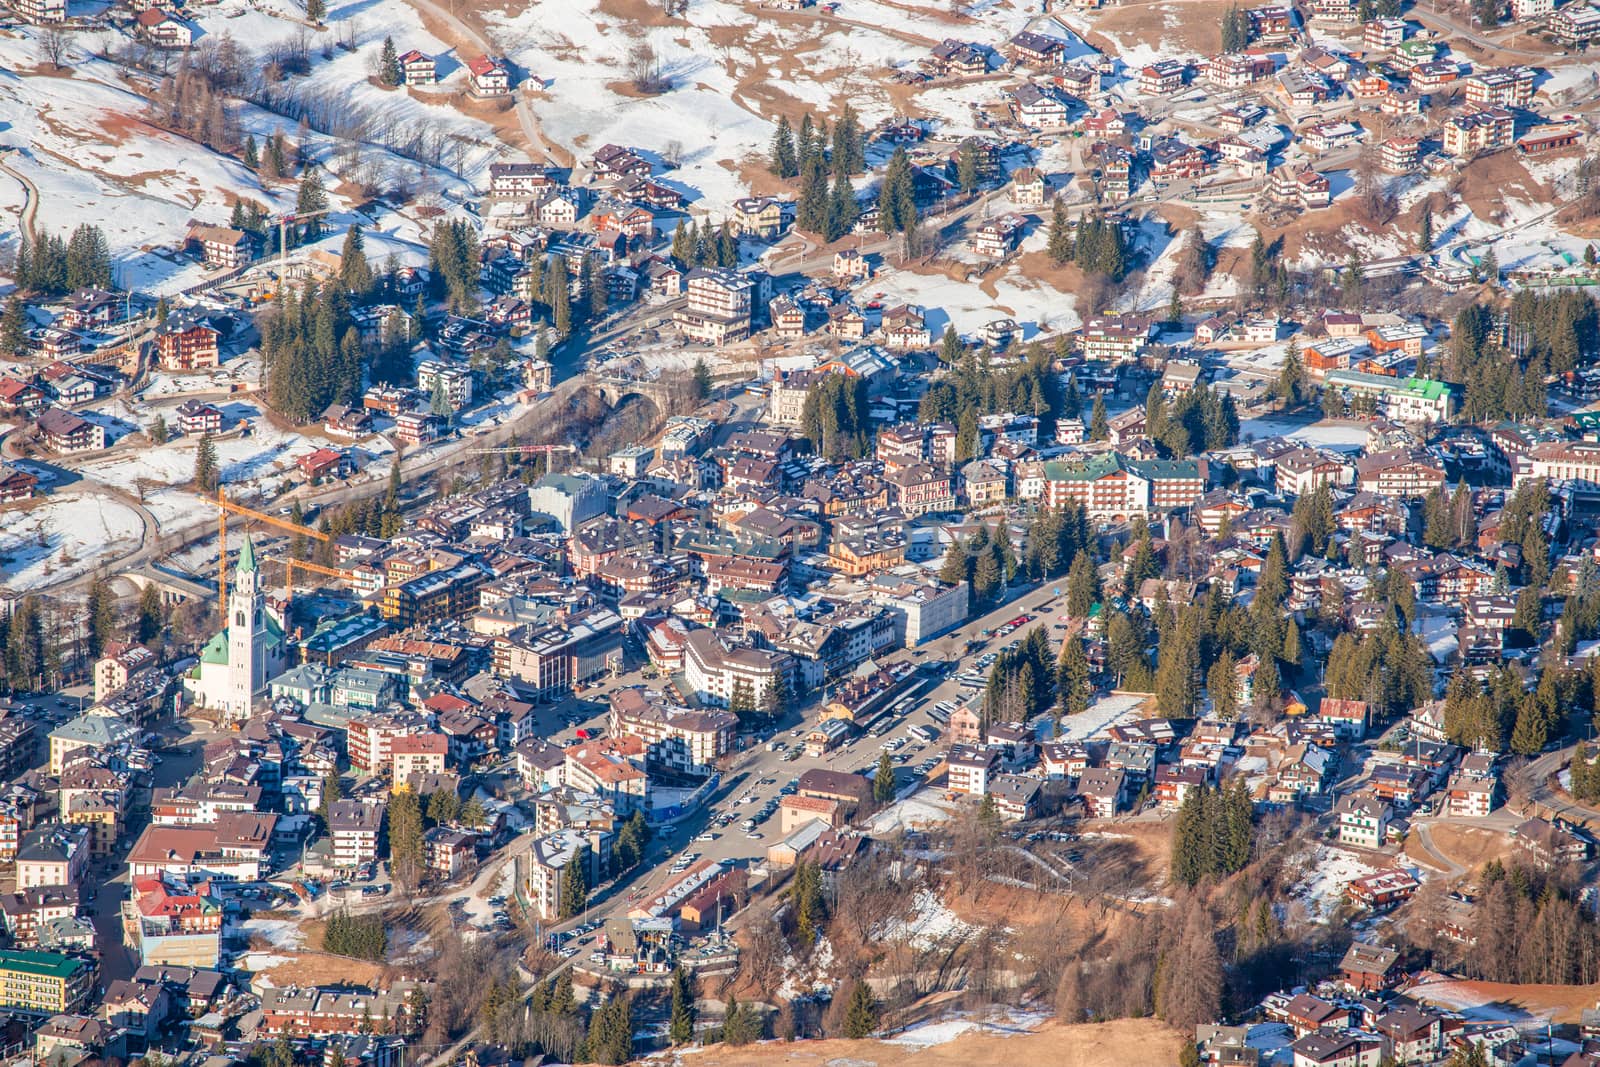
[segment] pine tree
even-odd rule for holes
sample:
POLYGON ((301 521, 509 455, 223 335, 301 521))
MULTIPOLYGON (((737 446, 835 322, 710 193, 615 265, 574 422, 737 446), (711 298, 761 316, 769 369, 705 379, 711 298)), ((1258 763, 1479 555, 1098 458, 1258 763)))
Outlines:
MULTIPOLYGON (((298 189, 295 214, 303 215, 326 210, 329 205, 319 172, 314 167, 307 167, 298 189)), ((320 235, 322 221, 320 217, 312 217, 301 224, 300 238, 302 242, 314 240, 320 235)), ((322 0, 310 0, 319 4, 322 0)))
POLYGON ((395 87, 400 84, 402 77, 402 72, 398 59, 397 52, 391 36, 385 36, 382 46, 380 62, 380 82, 386 87, 395 87))
POLYGON ((102 578, 95 580, 90 587, 85 611, 88 621, 88 643, 90 656, 98 658, 106 647, 115 640, 118 620, 117 601, 108 581, 102 578))
POLYGON ((860 1039, 868 1037, 877 1029, 879 1018, 879 1009, 877 1001, 868 983, 863 979, 858 980, 851 992, 847 1006, 844 1028, 844 1037, 852 1039, 860 1039))
POLYGON ((325 828, 330 824, 332 807, 342 798, 342 784, 339 776, 336 771, 330 770, 323 776, 320 801, 317 813, 325 828))
POLYGON ((25 306, 20 296, 14 295, 6 303, 4 314, 0 318, 0 351, 11 356, 21 355, 27 348, 26 321, 25 306))
POLYGON ((670 254, 680 265, 688 266, 693 250, 691 232, 680 217, 675 230, 672 241, 670 254))
POLYGON ((1090 440, 1095 442, 1104 441, 1109 438, 1109 424, 1102 393, 1097 392, 1091 408, 1091 420, 1089 430, 1090 440))
POLYGON ((820 158, 813 158, 802 164, 802 180, 796 208, 796 227, 807 232, 821 235, 830 240, 826 233, 830 198, 825 165, 820 158))
POLYGON ((886 749, 880 755, 873 783, 874 799, 880 804, 888 804, 894 800, 896 793, 895 773, 892 758, 886 749))
POLYGON ((1433 221, 1431 211, 1424 205, 1422 209, 1417 236, 1417 251, 1424 253, 1431 251, 1433 243, 1433 221))
POLYGON ((550 310, 551 323, 558 336, 565 337, 569 335, 572 325, 568 274, 564 257, 555 256, 543 279, 543 301, 550 310))
POLYGON ((258 169, 260 165, 259 149, 254 134, 247 136, 242 153, 241 160, 244 166, 253 171, 258 169))
POLYGON ((1051 219, 1047 240, 1047 254, 1055 265, 1060 266, 1072 259, 1074 242, 1071 225, 1064 202, 1058 198, 1053 202, 1051 219))
POLYGON ((587 850, 583 849, 568 863, 562 874, 560 909, 560 917, 564 919, 571 918, 583 912, 587 902, 588 885, 585 870, 587 862, 587 850))
POLYGON ((1519 706, 1510 740, 1511 748, 1516 754, 1527 757, 1534 757, 1542 752, 1549 739, 1549 722, 1530 694, 1519 706))
POLYGON ((828 241, 835 240, 850 232, 856 223, 858 210, 853 187, 848 177, 840 171, 835 179, 832 189, 826 219, 825 231, 828 241))
POLYGON ((1231 720, 1237 717, 1239 710, 1239 694, 1236 661, 1231 653, 1224 649, 1215 659, 1207 674, 1207 689, 1212 705, 1212 714, 1219 719, 1231 720))
POLYGON ((138 609, 137 624, 137 640, 141 643, 151 643, 160 634, 164 620, 164 611, 160 591, 154 583, 148 583, 141 592, 138 609))
POLYGON ((357 223, 347 229, 344 243, 341 252, 340 281, 358 300, 367 296, 373 288, 373 273, 364 251, 364 236, 361 228, 357 223))
POLYGON ((780 116, 774 136, 770 154, 769 169, 776 177, 787 179, 796 176, 799 172, 796 150, 792 128, 786 116, 780 116))
POLYGON ((1057 669, 1057 686, 1059 709, 1064 714, 1071 715, 1087 710, 1092 693, 1089 664, 1083 643, 1078 637, 1069 635, 1064 642, 1057 669))
POLYGON ((673 1045, 681 1046, 693 1041, 696 1018, 692 981, 688 973, 681 966, 673 970, 671 992, 671 1009, 669 1027, 669 1037, 673 1045))
POLYGON ((219 473, 215 446, 210 435, 206 434, 201 437, 196 449, 193 478, 193 485, 197 492, 208 494, 216 490, 219 479, 219 473))
POLYGON ((963 140, 958 148, 957 169, 957 180, 962 192, 970 194, 977 190, 979 183, 978 147, 975 139, 969 137, 963 140))

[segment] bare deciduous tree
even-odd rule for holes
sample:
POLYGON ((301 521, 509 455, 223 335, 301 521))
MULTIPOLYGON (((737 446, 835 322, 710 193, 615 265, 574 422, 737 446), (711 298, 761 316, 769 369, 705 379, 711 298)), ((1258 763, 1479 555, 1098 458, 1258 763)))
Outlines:
POLYGON ((70 45, 70 36, 63 27, 51 25, 44 28, 37 39, 41 58, 55 70, 63 69, 63 61, 70 45))

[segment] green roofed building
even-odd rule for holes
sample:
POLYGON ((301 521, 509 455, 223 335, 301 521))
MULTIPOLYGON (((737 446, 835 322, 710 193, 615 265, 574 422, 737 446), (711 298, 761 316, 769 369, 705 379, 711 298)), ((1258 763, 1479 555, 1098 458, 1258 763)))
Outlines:
POLYGON ((84 959, 60 954, 31 951, 9 950, 0 952, 0 1008, 48 1014, 74 1013, 87 1001, 96 979, 96 965, 84 959))

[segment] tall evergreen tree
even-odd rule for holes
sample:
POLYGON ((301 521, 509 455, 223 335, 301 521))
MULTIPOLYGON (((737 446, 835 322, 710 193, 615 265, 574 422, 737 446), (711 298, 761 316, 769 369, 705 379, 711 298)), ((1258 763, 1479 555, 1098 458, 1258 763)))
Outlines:
POLYGON ((780 116, 775 132, 770 153, 769 170, 776 176, 783 179, 792 178, 800 172, 793 131, 787 116, 780 116))

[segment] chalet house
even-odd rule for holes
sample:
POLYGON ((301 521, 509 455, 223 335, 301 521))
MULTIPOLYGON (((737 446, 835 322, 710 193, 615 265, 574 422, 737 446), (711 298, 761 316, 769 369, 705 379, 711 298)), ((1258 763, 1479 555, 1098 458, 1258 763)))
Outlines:
POLYGON ((1308 993, 1295 995, 1284 1007, 1285 1022, 1291 1027, 1297 1036, 1346 1027, 1350 1021, 1350 1010, 1308 993))
POLYGON ((249 234, 232 228, 199 224, 190 224, 185 238, 183 252, 197 251, 207 266, 222 270, 234 270, 246 265, 253 260, 253 245, 249 234))
POLYGON ((432 85, 437 82, 436 64, 433 58, 416 49, 412 49, 399 56, 398 60, 403 84, 421 86, 432 85))
POLYGON ((782 207, 778 201, 769 197, 744 197, 735 201, 731 221, 737 233, 761 240, 774 240, 782 233, 783 219, 782 207))
POLYGON ((932 345, 931 331, 927 327, 923 313, 919 308, 907 305, 900 305, 884 312, 880 321, 880 326, 884 345, 892 350, 899 351, 927 349, 932 345))
POLYGON ((990 258, 1002 259, 1016 249, 1021 240, 1027 221, 1027 216, 1011 213, 986 221, 975 230, 970 240, 970 247, 974 253, 990 258))
POLYGON ((1579 830, 1560 820, 1551 822, 1538 818, 1530 818, 1517 826, 1513 833, 1519 847, 1542 864, 1549 866, 1568 861, 1586 862, 1593 854, 1593 841, 1579 830))
POLYGON ((1208 773, 1199 767, 1158 764, 1155 770, 1154 781, 1154 795, 1156 800, 1165 810, 1174 811, 1180 808, 1190 793, 1204 786, 1208 780, 1208 773))
POLYGON ((46 329, 40 337, 37 347, 41 354, 53 359, 59 360, 76 354, 82 350, 82 338, 75 332, 52 326, 46 329))
POLYGON ((214 406, 197 399, 189 399, 179 406, 176 412, 179 431, 186 436, 196 436, 221 433, 224 421, 223 412, 214 406))
POLYGON ((1086 814, 1093 818, 1110 818, 1116 815, 1127 803, 1127 779, 1123 770, 1111 768, 1086 768, 1079 775, 1077 793, 1083 802, 1086 814))
POLYGON ((806 314, 803 308, 787 295, 780 295, 768 303, 768 316, 774 336, 780 340, 796 340, 805 334, 806 314))
POLYGON ((1457 156, 1468 156, 1478 152, 1489 151, 1510 147, 1514 138, 1515 119, 1512 112, 1502 107, 1491 107, 1481 111, 1450 117, 1443 126, 1443 144, 1445 152, 1457 156))
POLYGON ((1041 171, 1033 167, 1020 167, 1011 174, 1011 199, 1019 206, 1043 206, 1047 198, 1047 184, 1041 171))
POLYGON ((1006 50, 1016 62, 1036 66, 1046 66, 1058 62, 1066 48, 1066 42, 1049 36, 1028 31, 1022 31, 1012 37, 1006 46, 1006 50))
POLYGON ((46 403, 47 399, 43 390, 31 383, 8 377, 0 377, 0 408, 12 411, 30 411, 38 409, 46 403))
POLYGON ((1357 143, 1361 140, 1365 132, 1359 123, 1352 121, 1332 121, 1317 123, 1302 129, 1299 134, 1300 140, 1311 150, 1319 152, 1329 151, 1357 143))
POLYGON ((1107 107, 1084 118, 1080 125, 1085 134, 1098 137, 1115 138, 1125 136, 1128 131, 1127 121, 1124 115, 1114 108, 1107 107))
POLYGON ((36 424, 45 447, 55 452, 68 454, 103 449, 108 443, 106 430, 102 425, 87 420, 69 411, 59 408, 49 408, 38 417, 36 424))
POLYGON ((1207 64, 1205 74, 1207 80, 1222 88, 1237 89, 1270 79, 1277 73, 1277 64, 1271 55, 1229 53, 1215 57, 1207 64))
POLYGON ((1138 90, 1142 95, 1169 95, 1183 89, 1188 73, 1188 66, 1173 60, 1162 60, 1142 68, 1139 73, 1138 90))
POLYGON ((1107 315, 1092 318, 1085 323, 1078 335, 1086 360, 1114 363, 1135 361, 1154 335, 1153 324, 1141 316, 1121 315, 1107 315))
POLYGON ((1267 195, 1281 203, 1311 209, 1326 207, 1331 203, 1331 186, 1329 180, 1308 166, 1296 170, 1284 166, 1271 171, 1267 195))
POLYGON ((506 68, 499 62, 486 56, 479 55, 468 62, 469 80, 469 94, 479 98, 496 98, 508 96, 511 90, 510 75, 506 68))
POLYGON ((1363 456, 1356 462, 1357 484, 1360 490, 1378 495, 1399 498, 1423 497, 1436 488, 1442 488, 1446 480, 1446 472, 1442 464, 1426 452, 1419 450, 1392 450, 1363 456))
POLYGON ((1461 67, 1456 63, 1449 61, 1432 61, 1417 64, 1410 70, 1410 85, 1413 90, 1422 93, 1434 93, 1440 91, 1461 78, 1461 67))
POLYGON ((1363 26, 1363 42, 1369 49, 1384 50, 1396 47, 1404 41, 1406 36, 1406 23, 1400 18, 1377 18, 1366 21, 1363 26))
POLYGON ((12 9, 22 18, 35 24, 61 22, 67 19, 67 0, 17 0, 12 9))
POLYGON ((415 446, 436 439, 443 430, 443 424, 440 418, 427 412, 405 411, 395 416, 393 433, 396 440, 408 446, 415 446))
POLYGON ((1309 108, 1330 100, 1338 94, 1338 89, 1330 80, 1314 72, 1303 69, 1285 70, 1278 78, 1278 85, 1281 92, 1291 105, 1302 108, 1309 108))
POLYGON ((643 268, 644 288, 644 299, 646 303, 660 303, 670 301, 682 295, 684 290, 685 273, 669 260, 654 257, 645 263, 643 268))
POLYGON ((346 440, 356 440, 372 432, 373 428, 373 416, 371 411, 363 406, 352 406, 334 402, 323 413, 323 429, 329 436, 346 440))
POLYGON ((1346 885, 1345 893, 1348 898, 1360 905, 1375 911, 1387 909, 1412 897, 1421 885, 1409 872, 1401 870, 1385 870, 1353 880, 1346 885))
POLYGON ((510 198, 537 197, 555 184, 544 165, 530 162, 497 162, 491 164, 489 170, 489 196, 510 198))
POLYGON ((125 319, 128 306, 128 295, 91 288, 79 290, 72 294, 69 305, 58 321, 67 328, 78 330, 102 330, 125 319))
POLYGON ((1379 848, 1386 840, 1391 814, 1390 806, 1379 798, 1351 795, 1340 798, 1335 807, 1338 824, 1339 839, 1342 843, 1370 849, 1379 848))
POLYGON ((166 321, 156 330, 156 341, 159 363, 163 368, 173 370, 192 370, 218 366, 221 361, 219 343, 222 331, 197 309, 182 309, 170 313, 166 321))
POLYGON ((193 42, 193 30, 188 24, 155 7, 140 11, 135 17, 135 29, 139 36, 162 48, 189 48, 193 42))
POLYGON ((1467 103, 1482 107, 1495 106, 1518 108, 1528 108, 1533 100, 1535 75, 1531 68, 1518 66, 1483 70, 1468 78, 1464 84, 1464 93, 1467 103))
MULTIPOLYGON (((684 209, 688 202, 686 197, 675 189, 644 177, 633 175, 625 178, 616 185, 615 194, 630 202, 639 203, 659 211, 678 211, 684 209)), ((638 159, 637 164, 649 168, 649 163, 638 159)))
POLYGON ((1203 176, 1213 168, 1205 151, 1197 146, 1191 145, 1173 138, 1162 138, 1152 145, 1150 151, 1150 176, 1157 180, 1188 179, 1203 176))
POLYGON ((1346 88, 1353 99, 1363 102, 1380 101, 1393 89, 1391 83, 1381 75, 1370 74, 1352 79, 1347 84, 1346 88))
POLYGON ((1257 125, 1268 117, 1269 112, 1259 104, 1244 102, 1219 111, 1216 123, 1219 128, 1227 133, 1238 134, 1257 125))
POLYGON ((946 38, 931 50, 930 65, 935 72, 944 76, 966 77, 982 75, 988 71, 988 51, 983 46, 946 38))
POLYGON ((1267 5, 1248 9, 1245 13, 1249 23, 1248 39, 1253 42, 1262 41, 1285 40, 1292 36, 1296 25, 1290 6, 1267 5))
POLYGON ((1421 139, 1414 137, 1406 136, 1387 139, 1380 145, 1380 161, 1383 168, 1392 173, 1405 173, 1415 169, 1420 160, 1421 139))
POLYGON ((640 206, 606 201, 595 206, 589 217, 589 223, 596 231, 613 230, 621 233, 632 239, 648 244, 655 235, 655 218, 652 212, 640 206))
POLYGON ((41 385, 58 404, 73 406, 91 401, 100 393, 107 383, 98 376, 93 377, 83 374, 77 365, 64 361, 57 361, 44 368, 39 375, 41 385))
POLYGON ((1340 964, 1341 977, 1345 985, 1361 993, 1374 992, 1391 987, 1399 978, 1399 953, 1394 949, 1355 940, 1347 951, 1340 964))
POLYGON ((597 174, 620 177, 636 176, 647 180, 653 172, 651 164, 631 150, 612 144, 606 144, 596 151, 591 160, 591 167, 597 174))
MULTIPOLYGON (((1309 1033, 1295 1040, 1290 1047, 1294 1067, 1378 1067, 1383 1055, 1384 1042, 1380 1037, 1355 1031, 1309 1033)), ((1316 0, 1316 8, 1325 8, 1343 0, 1316 0)))
POLYGON ((1467 818, 1484 818, 1492 813, 1497 803, 1499 787, 1498 779, 1492 776, 1482 777, 1459 772, 1450 778, 1445 795, 1446 810, 1449 816, 1467 818))
POLYGON ((1012 92, 1013 108, 1018 123, 1026 128, 1038 130, 1052 130, 1064 128, 1068 123, 1069 111, 1067 102, 1050 87, 1025 83, 1012 92))
POLYGON ((0 462, 0 503, 9 503, 29 499, 33 496, 37 488, 38 480, 34 474, 0 462))
POLYGON ((1433 1012, 1413 1005, 1404 1005, 1379 1016, 1372 1026, 1383 1039, 1391 1057, 1399 1063, 1419 1063, 1433 1061, 1444 1051, 1443 1044, 1442 1018, 1433 1012))

